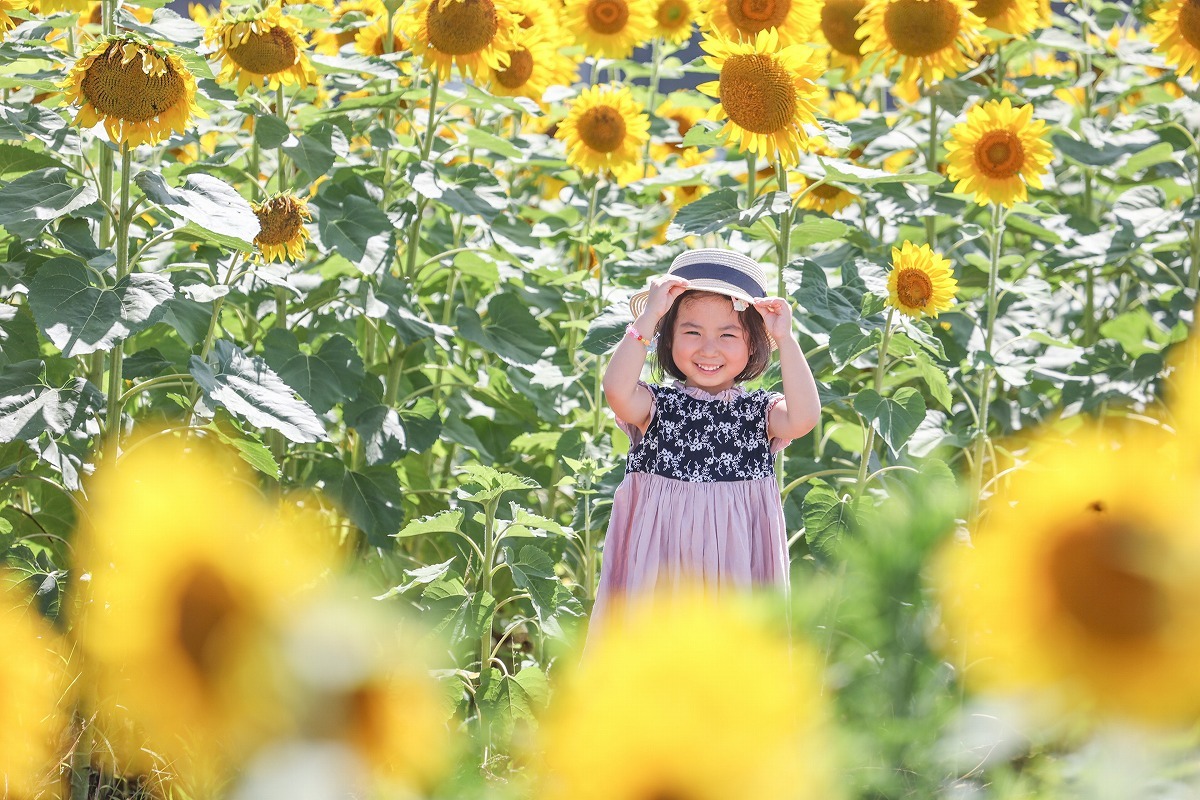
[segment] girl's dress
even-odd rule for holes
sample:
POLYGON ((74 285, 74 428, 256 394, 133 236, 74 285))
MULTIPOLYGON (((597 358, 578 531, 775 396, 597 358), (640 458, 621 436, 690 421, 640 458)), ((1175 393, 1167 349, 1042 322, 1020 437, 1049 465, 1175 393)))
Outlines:
POLYGON ((662 386, 638 382, 654 396, 646 433, 618 418, 617 424, 631 439, 625 478, 615 492, 610 523, 605 539, 600 581, 586 639, 590 643, 604 623, 614 601, 653 589, 677 590, 683 581, 698 581, 713 593, 765 584, 789 593, 789 562, 780 492, 773 467, 774 454, 791 440, 767 438, 767 414, 784 395, 760 389, 749 393, 738 385, 714 395, 681 382, 662 386))

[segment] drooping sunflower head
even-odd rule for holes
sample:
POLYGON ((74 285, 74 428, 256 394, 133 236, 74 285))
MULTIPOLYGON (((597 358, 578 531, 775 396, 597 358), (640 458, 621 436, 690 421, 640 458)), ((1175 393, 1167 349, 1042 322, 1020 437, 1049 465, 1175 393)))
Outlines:
POLYGON ((555 137, 565 142, 568 163, 586 175, 611 172, 622 186, 642 175, 642 150, 649 137, 649 118, 634 99, 628 87, 595 86, 583 90, 570 105, 567 116, 558 126, 555 137))
POLYGON ((75 121, 85 128, 103 122, 111 142, 136 146, 140 144, 156 144, 172 132, 184 133, 193 114, 204 115, 195 102, 196 84, 194 76, 176 55, 152 45, 131 34, 101 40, 75 63, 61 86, 79 109, 75 121))
POLYGON ((1156 50, 1165 56, 1168 64, 1174 67, 1179 76, 1191 76, 1200 81, 1200 0, 1167 0, 1152 16, 1153 23, 1149 30, 1149 38, 1157 44, 1156 50))
POLYGON ((821 6, 817 33, 829 45, 831 66, 856 69, 862 61, 862 43, 857 36, 860 24, 858 16, 866 4, 867 0, 824 0, 821 6))
POLYGON ((759 34, 774 29, 782 46, 808 43, 819 23, 817 4, 809 0, 704 0, 706 5, 702 25, 705 30, 723 38, 735 41, 755 41, 759 34))
POLYGON ((654 35, 656 0, 565 0, 563 14, 563 24, 574 36, 577 43, 582 45, 586 55, 618 59, 629 58, 635 47, 648 41, 654 35))
POLYGON ((358 33, 378 20, 386 19, 386 9, 381 0, 344 0, 332 8, 329 29, 317 30, 312 33, 312 44, 315 52, 328 55, 336 55, 342 46, 356 42, 358 33))
POLYGON ((511 31, 518 23, 517 15, 509 8, 507 0, 419 0, 403 19, 404 31, 411 42, 414 52, 423 56, 427 65, 438 72, 442 79, 448 79, 453 66, 457 65, 463 75, 475 76, 486 73, 487 69, 504 69, 507 65, 506 53, 511 47, 511 31))
POLYGON ((316 73, 308 58, 299 20, 283 14, 281 4, 275 1, 264 10, 246 10, 242 7, 228 8, 212 19, 206 33, 206 41, 218 47, 212 57, 223 59, 223 66, 217 80, 224 82, 237 78, 237 92, 242 94, 249 85, 266 86, 274 90, 281 85, 311 86, 317 82, 316 73))
POLYGON ((260 204, 254 203, 252 207, 260 225, 260 231, 254 240, 264 261, 298 261, 304 258, 309 234, 304 224, 312 219, 305 200, 289 193, 273 196, 260 204))
POLYGON ((709 112, 709 119, 726 121, 719 134, 746 152, 761 155, 785 165, 794 165, 809 135, 804 125, 816 126, 816 108, 825 90, 816 83, 822 70, 813 50, 800 44, 780 48, 777 33, 772 30, 760 33, 753 41, 741 42, 706 35, 700 46, 709 54, 705 59, 708 65, 719 72, 719 80, 699 85, 699 91, 720 100, 709 112))
POLYGON ((491 69, 490 91, 495 95, 515 97, 520 96, 540 101, 547 88, 552 85, 570 85, 573 76, 562 68, 565 64, 546 28, 532 26, 527 28, 516 26, 511 33, 512 48, 507 51, 508 65, 501 69, 491 69))
POLYGON ((1041 12, 1040 0, 977 0, 971 10, 975 14, 983 19, 988 27, 1007 33, 1019 38, 1026 36, 1042 25, 1046 20, 1041 12))
POLYGON ((978 204, 996 203, 1011 207, 1014 202, 1026 200, 1027 194, 1026 185, 1041 189, 1041 178, 1053 156, 1051 145, 1046 139, 1046 122, 1032 119, 1033 107, 1030 103, 1016 110, 1006 98, 1000 101, 988 101, 969 110, 966 121, 953 126, 946 144, 948 172, 950 179, 958 182, 956 192, 973 193, 978 204))
POLYGON ((744 602, 729 601, 694 585, 674 600, 644 600, 628 609, 617 607, 588 643, 589 650, 577 672, 567 677, 538 733, 544 740, 544 756, 537 761, 537 796, 545 800, 609 800, 774 798, 778 800, 833 800, 841 795, 831 777, 833 755, 821 692, 806 690, 821 683, 813 657, 799 645, 790 658, 786 638, 744 602))
POLYGON ((969 0, 870 0, 859 15, 861 26, 856 34, 863 42, 862 55, 877 52, 883 54, 886 69, 901 64, 900 82, 910 82, 919 77, 929 84, 948 76, 954 76, 968 69, 976 55, 982 51, 985 41, 983 35, 984 21, 969 9, 969 0))
POLYGON ((936 317, 942 311, 948 310, 953 303, 957 288, 957 282, 953 276, 951 262, 937 253, 927 244, 916 245, 906 240, 901 247, 892 249, 892 268, 888 278, 888 305, 910 318, 918 319, 924 316, 936 317))
POLYGON ((1193 523, 1198 511, 1194 486, 1181 482, 1161 449, 1170 443, 1147 428, 1123 431, 1112 426, 1075 429, 1065 438, 1036 433, 1022 457, 1025 463, 986 501, 970 547, 951 545, 935 571, 949 637, 947 651, 965 659, 967 684, 983 690, 1030 695, 1054 714, 1081 712, 1148 722, 1193 724, 1200 713, 1200 674, 1194 668, 1200 653, 1200 548, 1193 523))

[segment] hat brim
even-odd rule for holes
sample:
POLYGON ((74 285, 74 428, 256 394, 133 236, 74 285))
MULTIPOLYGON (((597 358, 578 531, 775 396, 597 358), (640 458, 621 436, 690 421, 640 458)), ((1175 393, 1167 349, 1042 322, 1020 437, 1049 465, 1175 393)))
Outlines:
MULTIPOLYGON (((750 306, 754 305, 754 299, 744 292, 721 281, 706 279, 697 279, 688 281, 688 289, 710 292, 741 300, 750 306)), ((641 316, 646 307, 649 294, 649 290, 643 290, 633 295, 628 302, 634 320, 641 316)), ((776 340, 768 332, 767 337, 770 343, 772 352, 778 348, 776 340)))

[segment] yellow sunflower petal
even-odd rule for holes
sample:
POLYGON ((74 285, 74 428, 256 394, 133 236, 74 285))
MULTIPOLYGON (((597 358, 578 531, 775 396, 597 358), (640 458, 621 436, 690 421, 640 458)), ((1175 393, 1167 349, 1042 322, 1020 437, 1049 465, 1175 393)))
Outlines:
POLYGON ((917 246, 906 240, 900 248, 892 248, 893 267, 888 278, 888 305, 911 318, 918 319, 925 315, 935 317, 953 304, 958 282, 953 278, 951 262, 935 252, 926 244, 917 246))
POLYGON ((1027 199, 1027 185, 1041 188, 1041 178, 1053 156, 1051 145, 1045 138, 1047 131, 1044 121, 1032 119, 1033 105, 1026 105, 1016 110, 1006 98, 975 106, 968 113, 966 121, 952 127, 946 145, 948 174, 951 180, 957 181, 956 192, 973 194, 978 204, 996 203, 1011 207, 1014 203, 1027 199))
POLYGON ((969 68, 984 46, 984 21, 970 10, 970 0, 870 0, 859 16, 861 24, 856 36, 863 41, 862 51, 864 55, 876 52, 883 54, 885 67, 901 66, 900 82, 910 82, 920 77, 928 84, 960 73, 969 68))
POLYGON ((587 175, 611 171, 620 183, 624 184, 641 176, 642 166, 642 150, 649 137, 649 118, 635 100, 627 87, 595 86, 584 90, 571 104, 567 116, 559 125, 555 136, 566 144, 568 163, 587 175))

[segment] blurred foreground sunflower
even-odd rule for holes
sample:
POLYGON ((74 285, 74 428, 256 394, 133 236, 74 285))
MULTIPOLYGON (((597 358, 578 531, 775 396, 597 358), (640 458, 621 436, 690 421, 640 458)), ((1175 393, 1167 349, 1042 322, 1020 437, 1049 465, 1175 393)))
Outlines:
POLYGON ((927 85, 948 76, 952 77, 968 69, 976 55, 982 51, 985 41, 983 35, 984 21, 970 10, 970 0, 870 0, 859 16, 862 23, 856 35, 863 40, 862 54, 881 53, 887 70, 899 63, 901 70, 900 83, 910 83, 920 76, 927 85))
POLYGON ((426 65, 437 71, 443 81, 449 78, 455 64, 465 77, 486 74, 487 69, 502 69, 507 66, 506 51, 511 48, 510 32, 519 20, 504 0, 417 0, 404 19, 405 32, 412 43, 414 52, 424 57, 426 65))
POLYGON ((218 47, 212 57, 224 60, 218 80, 225 83, 237 77, 237 91, 240 95, 251 84, 275 89, 282 85, 308 86, 317 83, 317 75, 305 52, 306 46, 299 21, 282 14, 280 3, 273 3, 264 10, 225 9, 211 21, 206 33, 206 41, 218 47))
POLYGON ((775 29, 781 46, 808 43, 819 23, 817 4, 811 0, 707 0, 702 24, 704 28, 724 38, 735 41, 755 41, 759 34, 775 29))
POLYGON ((952 542, 934 570, 948 636, 944 648, 965 666, 965 682, 979 690, 1029 696, 1043 711, 1192 726, 1200 715, 1200 543, 1194 532, 1199 509, 1195 479, 1185 480, 1173 471, 1165 438, 1145 427, 1125 433, 1084 427, 1065 438, 1043 433, 1030 442, 1028 460, 986 504, 970 547, 952 542))
POLYGON ((619 59, 628 58, 636 47, 649 41, 654 34, 656 0, 565 0, 562 17, 565 28, 570 31, 588 56, 619 59))
POLYGON ((260 231, 254 240, 265 262, 280 261, 298 261, 304 258, 309 234, 304 224, 312 219, 306 201, 289 193, 274 196, 261 203, 253 203, 252 208, 260 224, 260 231))
POLYGON ((1157 51, 1165 55, 1168 64, 1174 67, 1180 76, 1190 75, 1200 81, 1200 0, 1167 0, 1151 17, 1153 22, 1149 30, 1149 38, 1157 44, 1157 51))
POLYGON ((0 786, 4 787, 7 797, 32 797, 48 783, 64 753, 65 743, 63 737, 68 721, 63 710, 71 705, 68 689, 70 685, 65 668, 65 652, 53 631, 31 604, 25 594, 12 588, 16 578, 0 571, 0 642, 4 642, 4 657, 0 659, 0 685, 4 700, 0 705, 0 786))
POLYGON ((715 597, 696 586, 671 599, 645 600, 612 616, 593 639, 579 669, 567 675, 539 729, 544 751, 535 755, 539 775, 534 796, 544 800, 646 800, 650 798, 832 800, 842 795, 833 776, 834 756, 818 670, 806 649, 790 646, 785 634, 766 625, 746 601, 715 597))
POLYGON ((811 48, 797 44, 780 48, 778 36, 774 30, 759 33, 753 41, 739 42, 719 37, 705 37, 700 46, 709 54, 705 58, 706 64, 719 72, 718 80, 699 85, 697 90, 720 100, 709 112, 709 119, 726 121, 719 135, 746 152, 777 160, 785 166, 795 164, 799 153, 809 138, 804 125, 817 125, 815 114, 819 102, 826 89, 815 83, 822 70, 811 48))
POLYGON ((1007 97, 1000 101, 990 101, 974 107, 968 112, 966 121, 953 126, 946 141, 948 177, 957 183, 955 191, 961 193, 973 193, 978 204, 994 203, 1010 207, 1016 202, 1027 200, 1027 186, 1042 189, 1042 176, 1053 157, 1051 145, 1046 139, 1047 127, 1045 121, 1032 119, 1033 107, 1031 103, 1015 109, 1007 97))
POLYGON ((587 176, 610 170, 619 183, 623 185, 642 176, 642 150, 649 137, 649 119, 627 87, 595 86, 584 90, 571 103, 567 116, 559 125, 555 135, 565 143, 568 163, 587 176))
POLYGON ((89 483, 87 512, 77 538, 78 570, 91 578, 78 606, 75 628, 89 671, 90 702, 104 720, 125 722, 132 734, 114 742, 114 749, 138 748, 116 754, 118 764, 144 762, 143 747, 159 754, 185 783, 215 779, 249 756, 266 740, 290 729, 288 690, 279 653, 280 633, 296 601, 319 585, 333 558, 320 542, 315 523, 296 514, 283 515, 264 500, 236 457, 202 440, 178 441, 162 435, 133 443, 118 462, 101 464, 89 483))
POLYGON ((80 106, 74 122, 84 127, 91 127, 103 121, 110 140, 116 144, 156 144, 172 132, 183 133, 193 115, 206 116, 195 103, 196 80, 177 56, 147 43, 131 34, 102 40, 77 61, 61 85, 73 104, 80 106))
POLYGON ((937 253, 927 243, 918 246, 906 240, 901 247, 892 249, 892 269, 888 277, 888 305, 914 320, 926 316, 937 317, 940 312, 948 310, 953 303, 957 289, 957 282, 953 276, 951 262, 937 253))

